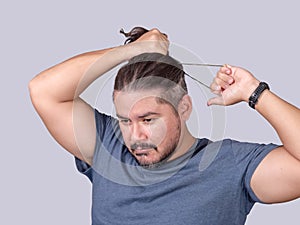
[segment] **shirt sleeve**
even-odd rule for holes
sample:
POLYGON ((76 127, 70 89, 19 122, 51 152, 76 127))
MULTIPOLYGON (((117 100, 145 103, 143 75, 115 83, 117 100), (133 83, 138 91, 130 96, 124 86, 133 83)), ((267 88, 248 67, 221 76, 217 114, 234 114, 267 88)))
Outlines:
MULTIPOLYGON (((113 121, 115 124, 115 119, 112 118, 112 117, 99 112, 97 109, 94 109, 94 113, 96 126, 96 144, 94 152, 94 156, 96 155, 99 148, 98 146, 102 144, 102 143, 105 138, 105 133, 110 132, 111 132, 112 128, 113 121)), ((75 164, 78 171, 83 174, 89 178, 92 183, 93 181, 93 174, 92 172, 93 168, 85 162, 75 157, 75 164)))
POLYGON ((75 164, 78 171, 88 177, 91 182, 93 181, 92 176, 92 169, 90 165, 89 165, 85 162, 81 160, 76 157, 75 158, 75 164))
POLYGON ((232 149, 236 158, 237 166, 238 164, 239 169, 243 171, 243 184, 246 191, 253 202, 259 202, 263 203, 255 194, 250 185, 251 179, 256 169, 263 159, 273 150, 279 146, 271 143, 269 144, 262 144, 243 142, 233 141, 231 142, 232 146, 232 149))

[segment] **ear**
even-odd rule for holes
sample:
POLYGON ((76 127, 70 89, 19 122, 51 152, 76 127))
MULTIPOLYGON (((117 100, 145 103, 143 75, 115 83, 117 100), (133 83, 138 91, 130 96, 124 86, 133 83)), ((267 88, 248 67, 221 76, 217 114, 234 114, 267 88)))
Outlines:
POLYGON ((180 101, 178 106, 178 110, 179 116, 180 116, 182 120, 187 121, 189 118, 191 114, 192 110, 192 103, 191 99, 189 95, 184 95, 180 101))

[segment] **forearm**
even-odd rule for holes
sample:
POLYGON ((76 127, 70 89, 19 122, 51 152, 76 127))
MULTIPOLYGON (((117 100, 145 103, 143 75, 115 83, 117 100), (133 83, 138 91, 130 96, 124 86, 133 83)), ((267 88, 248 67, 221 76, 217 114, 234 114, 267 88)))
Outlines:
POLYGON ((41 73, 32 80, 29 85, 31 97, 35 101, 43 102, 47 98, 48 102, 50 101, 58 103, 69 101, 73 101, 75 99, 94 81, 100 76, 117 65, 139 54, 147 52, 155 52, 165 54, 167 54, 169 43, 167 37, 156 29, 152 29, 152 30, 144 34, 133 43, 113 48, 82 54, 72 58, 49 69, 41 73))
POLYGON ((29 85, 31 94, 37 98, 46 99, 44 98, 50 99, 56 102, 62 102, 71 101, 75 99, 94 81, 100 76, 119 64, 128 59, 128 53, 123 46, 101 50, 82 54, 69 59, 57 65, 42 72, 33 79, 32 80, 29 85))
POLYGON ((257 104, 255 108, 264 118, 268 120, 271 125, 273 126, 280 138, 285 149, 292 155, 300 161, 300 110, 296 107, 283 100, 270 91, 266 90, 261 95, 257 104))
MULTIPOLYGON (((265 117, 274 128, 282 142, 283 145, 286 150, 297 159, 300 160, 300 110, 296 107, 283 100, 270 91, 265 89, 260 96, 255 108, 263 117, 265 117)), ((221 105, 231 105, 243 101, 248 102, 251 95, 259 85, 259 81, 248 71, 242 68, 226 65, 219 70, 211 86, 211 90, 218 95, 208 101, 208 105, 216 104, 221 105)))

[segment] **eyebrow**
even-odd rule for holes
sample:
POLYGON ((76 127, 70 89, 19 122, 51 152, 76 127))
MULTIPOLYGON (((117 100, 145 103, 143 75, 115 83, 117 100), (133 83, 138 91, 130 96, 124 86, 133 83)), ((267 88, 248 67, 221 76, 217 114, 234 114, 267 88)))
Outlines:
MULTIPOLYGON (((160 113, 152 112, 148 112, 144 114, 143 114, 137 117, 139 118, 143 118, 154 115, 160 115, 160 113)), ((130 119, 124 116, 122 116, 118 114, 115 115, 120 119, 130 119)))
POLYGON ((160 113, 152 112, 148 112, 142 115, 138 116, 138 118, 143 118, 153 115, 160 115, 160 113))

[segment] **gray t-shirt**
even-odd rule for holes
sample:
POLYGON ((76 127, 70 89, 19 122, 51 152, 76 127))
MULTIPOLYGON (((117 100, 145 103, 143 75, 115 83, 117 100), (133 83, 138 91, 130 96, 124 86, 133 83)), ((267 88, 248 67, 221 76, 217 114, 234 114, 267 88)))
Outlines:
POLYGON ((273 144, 268 145, 249 143, 243 143, 227 139, 217 142, 212 142, 206 139, 198 139, 186 154, 170 162, 165 163, 155 169, 147 169, 140 167, 134 158, 129 152, 125 146, 116 120, 95 110, 95 115, 97 130, 97 138, 94 159, 92 168, 76 158, 76 163, 78 170, 88 176, 93 185, 92 198, 92 225, 108 224, 117 225, 163 224, 178 225, 239 225, 244 224, 247 216, 255 202, 260 202, 250 187, 251 177, 258 165, 267 154, 277 146, 273 144))

